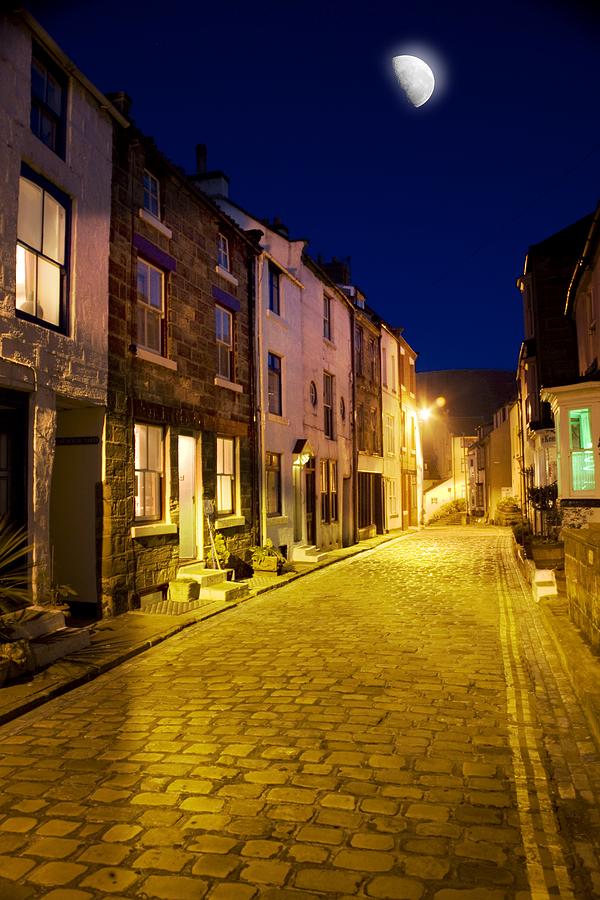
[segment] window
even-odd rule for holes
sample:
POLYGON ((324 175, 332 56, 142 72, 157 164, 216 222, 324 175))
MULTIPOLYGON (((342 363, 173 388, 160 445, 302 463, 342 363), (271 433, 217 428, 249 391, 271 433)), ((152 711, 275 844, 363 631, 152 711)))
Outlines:
POLYGON ((21 176, 19 186, 19 196, 16 255, 16 314, 24 314, 63 331, 67 329, 66 290, 67 218, 68 199, 43 179, 35 180, 21 176))
POLYGON ((267 516, 276 516, 281 515, 281 455, 277 453, 266 452, 266 482, 267 504, 267 516))
POLYGON ((332 341, 332 331, 331 308, 331 298, 324 294, 323 301, 323 336, 328 340, 332 341))
POLYGON ((386 479, 387 485, 388 515, 391 516, 398 516, 398 487, 396 479, 386 479))
POLYGON ((328 373, 323 373, 323 401, 324 423, 324 432, 326 437, 330 439, 334 438, 333 403, 333 376, 328 373))
POLYGON ((160 188, 158 179, 145 169, 143 177, 144 195, 143 202, 144 209, 157 218, 160 219, 160 188))
POLYGON ((269 294, 268 309, 277 315, 280 315, 280 271, 273 265, 269 264, 269 294))
POLYGON ((164 282, 164 273, 144 260, 138 258, 137 265, 137 344, 142 347, 158 354, 163 354, 164 282))
POLYGON ((363 329, 358 325, 355 330, 355 365, 357 375, 363 375, 364 365, 364 360, 363 356, 364 352, 363 345, 363 329))
POLYGON ((316 408, 318 401, 318 394, 316 385, 314 381, 310 381, 309 391, 310 401, 313 408, 316 408))
POLYGON ((595 474, 594 455, 591 431, 591 425, 590 408, 569 410, 569 429, 570 441, 572 485, 573 491, 586 491, 595 489, 595 474))
POLYGON ((397 389, 396 356, 392 354, 391 359, 391 390, 395 393, 397 389))
POLYGON ((359 405, 356 416, 357 422, 357 447, 359 451, 363 451, 366 449, 365 436, 365 418, 363 405, 359 405))
POLYGON ((135 518, 139 520, 160 520, 162 513, 162 504, 164 464, 164 444, 162 427, 138 423, 134 424, 135 488, 135 518))
POLYGON ((385 347, 382 347, 381 353, 382 355, 382 383, 384 387, 388 386, 387 361, 387 351, 385 347))
POLYGON ((234 513, 236 492, 235 475, 235 443, 234 438, 222 437, 217 436, 217 461, 216 472, 217 480, 216 491, 217 511, 218 515, 234 513))
POLYGON ((269 412, 275 415, 282 416, 282 410, 281 358, 269 352, 268 357, 268 408, 269 412))
POLYGON ((376 372, 376 345, 375 340, 371 339, 369 341, 369 355, 370 377, 371 382, 374 383, 377 381, 376 372))
POLYGON ((67 80, 63 72, 38 48, 34 44, 31 67, 31 102, 30 123, 31 131, 45 144, 58 155, 64 158, 65 154, 66 112, 66 100, 67 80))
POLYGON ((217 353, 217 375, 229 381, 233 381, 233 315, 227 310, 217 305, 215 307, 215 318, 217 353))
POLYGON ((222 268, 229 272, 230 270, 230 263, 228 239, 223 235, 219 233, 218 238, 218 265, 222 268))
POLYGON ((340 400, 340 417, 342 421, 345 421, 346 415, 346 410, 345 401, 343 397, 341 397, 340 400))
POLYGON ((321 521, 327 523, 337 521, 338 517, 337 465, 335 460, 322 459, 320 464, 321 472, 321 521))
POLYGON ((386 413, 384 423, 384 438, 385 452, 390 455, 395 455, 395 421, 393 416, 386 413))

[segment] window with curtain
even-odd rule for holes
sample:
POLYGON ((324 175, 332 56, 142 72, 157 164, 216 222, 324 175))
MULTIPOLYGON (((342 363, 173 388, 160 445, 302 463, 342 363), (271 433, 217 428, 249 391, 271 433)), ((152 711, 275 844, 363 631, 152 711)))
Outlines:
POLYGON ((589 408, 569 410, 569 429, 571 460, 572 491, 588 491, 595 489, 595 467, 594 454, 591 430, 591 412, 589 408))

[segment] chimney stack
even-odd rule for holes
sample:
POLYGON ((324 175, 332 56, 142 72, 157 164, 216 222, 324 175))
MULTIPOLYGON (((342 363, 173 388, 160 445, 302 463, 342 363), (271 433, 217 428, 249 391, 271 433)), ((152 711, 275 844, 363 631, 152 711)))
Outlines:
POLYGON ((207 173, 207 148, 206 144, 201 143, 196 145, 196 158, 197 174, 199 175, 207 173))
POLYGON ((106 95, 112 104, 125 118, 130 119, 130 112, 132 104, 132 98, 124 91, 117 92, 109 93, 106 95))

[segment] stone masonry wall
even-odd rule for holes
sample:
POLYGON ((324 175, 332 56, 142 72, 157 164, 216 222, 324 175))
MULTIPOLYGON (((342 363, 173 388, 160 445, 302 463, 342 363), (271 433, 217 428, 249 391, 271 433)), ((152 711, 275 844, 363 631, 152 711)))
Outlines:
POLYGON ((570 618, 581 630, 594 651, 600 654, 600 525, 591 525, 581 529, 563 528, 561 535, 564 541, 565 559, 565 571, 570 618))
MULTIPOLYGON (((165 425, 166 470, 163 520, 177 527, 179 520, 178 434, 193 435, 201 440, 203 498, 214 500, 216 488, 216 434, 238 437, 240 448, 241 514, 246 522, 223 530, 230 551, 241 552, 254 543, 254 434, 252 426, 251 385, 252 377, 248 282, 252 249, 238 231, 157 151, 153 143, 133 130, 118 133, 115 138, 109 291, 109 377, 104 504, 104 537, 102 577, 103 615, 114 615, 139 605, 140 594, 161 588, 176 576, 179 563, 178 533, 131 537, 134 515, 134 421, 165 425), (136 233, 175 261, 176 269, 165 275, 166 315, 166 366, 136 354, 136 279, 137 253, 133 244, 136 233), (213 286, 238 300, 242 307, 235 317, 235 382, 242 387, 241 393, 215 385, 216 345, 213 286), (162 221, 172 232, 171 237, 142 218, 144 168, 160 180, 162 221), (228 237, 232 272, 238 282, 237 286, 216 272, 218 232, 228 237)), ((210 543, 205 532, 205 553, 210 543)))

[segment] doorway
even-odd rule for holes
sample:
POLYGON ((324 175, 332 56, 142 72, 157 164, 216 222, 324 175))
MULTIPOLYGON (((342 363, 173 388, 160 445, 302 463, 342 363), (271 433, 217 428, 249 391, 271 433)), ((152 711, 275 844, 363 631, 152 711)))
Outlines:
POLYGON ((179 559, 196 559, 197 551, 197 524, 196 501, 196 439, 190 436, 178 435, 178 467, 179 489, 179 559))
POLYGON ((316 505, 315 498, 315 460, 313 456, 305 463, 305 510, 306 532, 306 540, 309 545, 316 545, 316 524, 315 509, 316 505))

